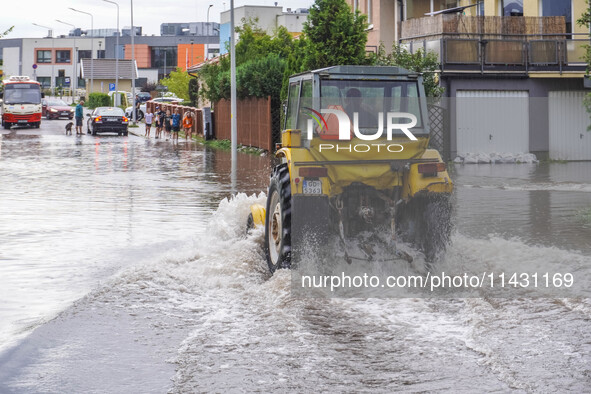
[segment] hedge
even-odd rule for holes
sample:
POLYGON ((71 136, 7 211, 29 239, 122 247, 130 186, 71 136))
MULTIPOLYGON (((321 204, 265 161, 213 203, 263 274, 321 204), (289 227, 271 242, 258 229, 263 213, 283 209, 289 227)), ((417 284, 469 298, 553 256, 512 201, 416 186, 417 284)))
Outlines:
POLYGON ((104 93, 90 93, 89 96, 88 106, 91 110, 92 109, 99 107, 106 107, 110 106, 111 101, 109 95, 104 93))

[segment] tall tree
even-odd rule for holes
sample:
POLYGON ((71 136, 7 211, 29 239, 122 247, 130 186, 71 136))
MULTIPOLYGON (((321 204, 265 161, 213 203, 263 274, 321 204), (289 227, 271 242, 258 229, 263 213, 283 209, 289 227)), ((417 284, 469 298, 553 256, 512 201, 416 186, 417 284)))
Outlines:
MULTIPOLYGON (((591 3, 577 21, 578 26, 583 26, 589 28, 591 21, 591 3)), ((586 77, 588 78, 591 72, 591 45, 584 45, 585 50, 585 54, 582 59, 587 63, 586 72, 586 77)), ((590 115, 591 120, 591 93, 588 93, 585 97, 583 101, 583 105, 585 106, 586 110, 590 115)), ((591 124, 587 127, 587 131, 591 131, 591 124)))
POLYGON ((367 41, 367 18, 358 11, 354 13, 345 0, 317 0, 310 9, 308 18, 304 25, 303 31, 306 42, 305 56, 303 64, 304 69, 309 70, 338 65, 351 65, 366 64, 365 46, 367 41))
POLYGON ((0 33, 0 38, 2 38, 9 34, 12 30, 13 30, 14 26, 12 26, 2 33, 0 33))

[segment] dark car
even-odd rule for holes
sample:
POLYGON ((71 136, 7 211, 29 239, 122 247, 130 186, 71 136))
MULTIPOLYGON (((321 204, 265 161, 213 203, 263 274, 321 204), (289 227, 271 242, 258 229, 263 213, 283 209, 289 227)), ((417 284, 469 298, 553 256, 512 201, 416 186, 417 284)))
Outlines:
POLYGON ((57 119, 61 117, 66 117, 73 120, 74 114, 74 108, 69 105, 62 100, 58 99, 54 99, 42 99, 42 116, 44 116, 48 119, 57 119))
POLYGON ((140 92, 138 93, 137 94, 138 100, 141 102, 145 102, 151 100, 152 98, 150 93, 148 92, 140 92))
POLYGON ((92 113, 87 115, 89 118, 87 122, 87 133, 94 135, 101 133, 116 133, 119 135, 128 135, 128 126, 129 120, 125 115, 123 109, 116 107, 97 107, 92 113))

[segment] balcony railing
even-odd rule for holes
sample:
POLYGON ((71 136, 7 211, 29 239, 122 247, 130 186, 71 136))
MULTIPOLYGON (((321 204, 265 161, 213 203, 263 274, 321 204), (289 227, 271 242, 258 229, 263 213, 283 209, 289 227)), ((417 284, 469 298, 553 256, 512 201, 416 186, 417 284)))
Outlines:
POLYGON ((556 39, 552 38, 528 39, 524 37, 512 36, 505 39, 471 39, 453 36, 432 40, 413 41, 402 45, 414 54, 418 49, 436 54, 441 62, 442 71, 466 70, 497 71, 581 71, 585 69, 586 65, 584 58, 586 47, 589 43, 589 39, 556 39))
POLYGON ((566 34, 566 26, 564 17, 470 17, 444 14, 433 17, 419 18, 402 22, 401 44, 414 53, 419 49, 437 54, 441 62, 442 71, 483 71, 551 71, 584 70, 586 64, 584 57, 589 40, 586 34, 566 34))
POLYGON ((566 22, 564 17, 518 17, 510 16, 506 17, 496 16, 466 16, 454 14, 441 14, 433 17, 426 17, 407 20, 401 23, 401 41, 412 40, 418 37, 429 38, 450 34, 458 34, 471 36, 480 35, 495 36, 518 35, 522 36, 553 35, 566 34, 566 22))

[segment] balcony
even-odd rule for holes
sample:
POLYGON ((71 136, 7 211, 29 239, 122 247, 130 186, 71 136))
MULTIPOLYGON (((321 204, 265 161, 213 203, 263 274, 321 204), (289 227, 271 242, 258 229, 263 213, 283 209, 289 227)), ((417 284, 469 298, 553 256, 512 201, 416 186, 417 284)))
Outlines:
POLYGON ((460 15, 444 15, 414 19, 402 22, 401 39, 402 45, 414 53, 419 49, 436 53, 441 61, 441 68, 443 73, 464 72, 497 73, 525 73, 538 71, 545 72, 584 71, 587 64, 583 59, 589 40, 586 34, 579 35, 566 33, 565 17, 468 17, 460 15))

